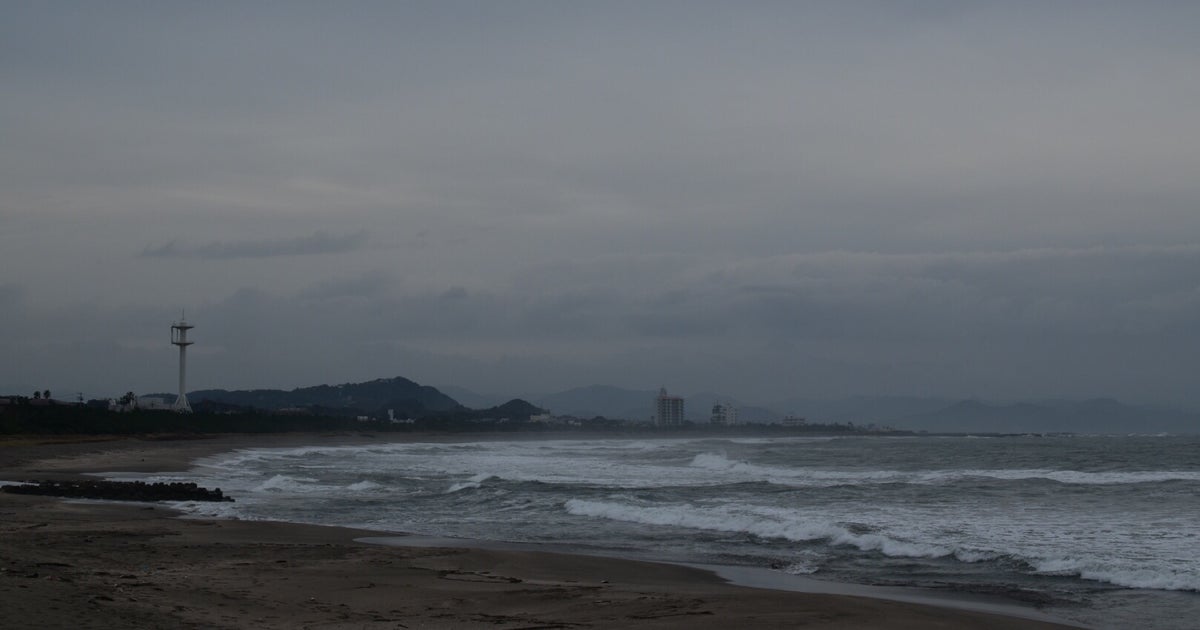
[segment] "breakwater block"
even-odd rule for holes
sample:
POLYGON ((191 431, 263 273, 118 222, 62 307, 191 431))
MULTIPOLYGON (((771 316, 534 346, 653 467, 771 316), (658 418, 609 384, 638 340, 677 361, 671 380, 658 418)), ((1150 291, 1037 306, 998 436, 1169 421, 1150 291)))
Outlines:
POLYGON ((223 494, 220 488, 208 489, 189 482, 157 483, 92 480, 64 481, 51 480, 27 481, 20 485, 0 486, 0 491, 19 494, 55 496, 61 497, 127 501, 233 501, 234 499, 223 494))

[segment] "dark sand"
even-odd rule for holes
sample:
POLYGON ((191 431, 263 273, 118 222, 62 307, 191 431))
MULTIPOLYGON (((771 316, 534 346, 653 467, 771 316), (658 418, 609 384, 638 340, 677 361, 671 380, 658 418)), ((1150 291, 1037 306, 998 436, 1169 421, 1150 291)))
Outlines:
MULTIPOLYGON (((180 519, 162 506, 84 502, 0 493, 0 628, 498 628, 876 628, 909 629, 948 628, 1028 629, 1068 627, 1036 620, 984 612, 855 596, 791 592, 729 585, 710 572, 692 568, 617 559, 537 552, 462 548, 378 546, 355 540, 381 533, 281 523, 180 519)), ((0 441, 0 480, 59 478, 90 472, 184 471, 195 458, 239 448, 386 441, 365 435, 284 435, 161 441, 130 439, 99 442, 46 444, 37 439, 0 441)))

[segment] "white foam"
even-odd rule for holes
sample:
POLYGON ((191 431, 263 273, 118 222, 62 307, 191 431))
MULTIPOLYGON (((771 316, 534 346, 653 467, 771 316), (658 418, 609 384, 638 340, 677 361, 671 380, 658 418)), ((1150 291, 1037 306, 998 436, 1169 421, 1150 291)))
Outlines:
POLYGON ((953 556, 959 561, 967 563, 977 563, 995 559, 999 557, 997 553, 990 551, 967 549, 955 549, 953 556))
POLYGON ((809 575, 817 573, 820 567, 820 564, 800 561, 802 562, 794 562, 783 568, 783 572, 793 575, 809 575))
POLYGON ((695 455, 690 463, 691 467, 742 476, 746 479, 785 485, 808 486, 896 483, 925 484, 945 484, 975 478, 988 478, 1002 480, 1030 480, 1043 479, 1066 484, 1101 485, 1156 483, 1171 481, 1200 481, 1200 471, 1149 471, 1095 472, 1042 469, 985 469, 908 471, 886 470, 857 471, 783 467, 762 465, 730 459, 722 454, 708 452, 695 455))
POLYGON ((315 492, 325 489, 323 486, 317 485, 318 480, 313 478, 295 477, 284 475, 275 475, 253 488, 252 490, 256 492, 264 492, 268 491, 279 492, 315 492))
POLYGON ((743 461, 733 460, 722 454, 712 453, 701 453, 694 456, 690 464, 692 467, 726 474, 740 481, 762 481, 784 485, 811 486, 824 486, 869 483, 882 483, 895 482, 912 478, 912 474, 895 471, 839 471, 759 465, 743 461))
MULTIPOLYGON (((1186 564, 1180 567, 1147 566, 1127 559, 1109 557, 1040 559, 1028 549, 988 550, 961 546, 961 540, 947 544, 924 542, 920 533, 908 532, 903 539, 895 532, 856 533, 838 522, 805 519, 793 511, 761 506, 738 506, 717 508, 680 505, 644 506, 621 502, 572 499, 565 502, 564 507, 569 514, 626 522, 725 532, 736 532, 796 542, 822 541, 828 544, 850 546, 865 551, 875 551, 890 557, 933 558, 952 557, 961 562, 976 563, 1007 556, 1025 560, 1038 574, 1077 577, 1126 587, 1166 590, 1200 591, 1200 575, 1186 564)), ((784 570, 795 573, 815 572, 820 564, 798 561, 784 570)), ((1003 545, 1003 539, 991 541, 1003 545)))
MULTIPOLYGON (((762 539, 818 543, 814 545, 772 545, 806 552, 834 545, 901 557, 944 557, 971 564, 1011 558, 1045 573, 1140 588, 1198 590, 1195 520, 1170 507, 1200 476, 1195 470, 1136 471, 1057 470, 1058 460, 1027 458, 1028 468, 935 469, 947 461, 929 458, 905 460, 922 469, 870 469, 871 462, 825 456, 822 445, 784 450, 779 439, 670 439, 391 444, 364 446, 248 450, 212 460, 189 476, 161 477, 221 487, 239 503, 189 507, 187 511, 205 510, 215 517, 313 519, 330 508, 340 515, 385 529, 453 531, 478 536, 480 531, 515 532, 546 538, 562 534, 583 538, 595 531, 626 532, 636 522, 651 540, 682 535, 674 531, 651 532, 658 526, 744 534, 762 539), (1055 504, 1056 493, 1105 496, 1114 491, 1100 486, 1178 482, 1174 487, 1145 489, 1170 495, 1159 512, 1148 502, 1133 514, 1110 502, 1055 504), (429 502, 416 517, 376 500, 384 491, 429 502), (797 493, 747 484, 761 483, 814 490, 797 493), (473 526, 486 518, 497 522, 490 529, 473 526), (820 488, 842 486, 848 489, 821 493, 820 488), (536 489, 519 482, 538 482, 536 489)), ((821 563, 788 558, 797 573, 816 569, 821 563)))
POLYGON ((446 490, 447 494, 469 489, 479 488, 483 482, 497 477, 488 473, 483 473, 475 475, 466 481, 456 483, 446 490))
POLYGON ((1125 565, 1106 559, 1052 558, 1031 562, 1037 573, 1047 575, 1076 576, 1083 579, 1104 582, 1125 587, 1163 590, 1200 591, 1200 575, 1195 571, 1165 567, 1157 567, 1153 569, 1125 565))
POLYGON ((941 476, 947 480, 952 480, 975 477, 990 478, 1005 480, 1022 480, 1043 479, 1066 484, 1089 485, 1105 485, 1128 484, 1157 483, 1169 481, 1200 481, 1200 471, 1134 471, 1112 472, 1092 472, 1068 470, 1033 469, 1016 469, 1002 470, 966 470, 941 472, 941 476))
POLYGON ((202 502, 181 501, 177 502, 166 502, 169 506, 184 513, 189 518, 207 518, 229 520, 260 520, 256 518, 244 515, 236 503, 226 502, 202 502))

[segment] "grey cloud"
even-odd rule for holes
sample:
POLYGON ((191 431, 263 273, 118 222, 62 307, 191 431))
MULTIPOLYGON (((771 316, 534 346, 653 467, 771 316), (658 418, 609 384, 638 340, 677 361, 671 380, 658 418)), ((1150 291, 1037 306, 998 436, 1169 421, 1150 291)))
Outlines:
MULTIPOLYGON (((4 330, 14 337, 21 334, 20 330, 33 323, 26 316, 24 303, 27 292, 24 286, 15 283, 0 283, 0 330, 4 330)), ((1 340, 4 335, 0 335, 1 340)))
POLYGON ((321 255, 351 252, 362 248, 367 242, 366 230, 337 236, 320 230, 308 236, 290 238, 249 241, 216 241, 198 245, 187 245, 174 240, 158 247, 148 247, 139 255, 154 258, 192 258, 217 260, 295 256, 321 255))
MULTIPOLYGON (((429 340, 504 338, 532 344, 557 335, 602 336, 609 345, 630 347, 649 342, 721 344, 781 338, 827 342, 840 338, 947 342, 972 336, 1051 334, 1074 335, 1122 334, 1136 320, 1142 333, 1173 334, 1199 317, 1196 307, 1200 250, 1193 247, 1131 250, 1073 250, 947 255, 889 255, 844 253, 749 260, 698 275, 690 269, 660 268, 651 263, 612 282, 609 291, 599 293, 561 281, 477 291, 455 286, 437 290, 370 295, 368 303, 348 313, 333 305, 328 315, 380 314, 374 324, 349 326, 356 331, 382 331, 389 323, 404 334, 429 340)), ((612 262, 601 259, 594 274, 586 260, 573 261, 568 278, 602 277, 612 262)))
POLYGON ((806 320, 821 312, 826 316, 817 318, 858 334, 919 334, 923 337, 952 330, 964 334, 1054 331, 1063 334, 1121 332, 1131 319, 1121 313, 1152 309, 1157 316, 1144 320, 1141 327, 1178 324, 1198 318, 1190 300, 1200 282, 1200 248, 1188 246, 1157 248, 1099 248, 951 254, 880 255, 843 252, 795 256, 745 263, 722 273, 734 283, 742 283, 748 304, 771 305, 763 312, 793 312, 806 320))
POLYGON ((25 287, 14 282, 0 283, 0 306, 12 308, 17 305, 27 293, 25 287))
MULTIPOLYGON (((1138 399, 1186 400, 1186 376, 1200 370, 1196 354, 1177 350, 1200 346, 1200 247, 1076 249, 976 253, 892 255, 845 252, 712 262, 708 267, 659 265, 653 256, 620 265, 626 275, 604 294, 580 289, 563 280, 602 277, 615 261, 576 259, 563 279, 483 289, 450 285, 415 289, 378 271, 315 283, 293 295, 248 287, 187 311, 196 324, 195 386, 289 386, 398 373, 435 383, 478 379, 527 391, 603 381, 628 386, 682 382, 687 389, 716 389, 763 400, 783 392, 801 395, 853 394, 868 380, 874 392, 1035 396, 1107 394, 1138 399), (1115 348, 1121 360, 1103 359, 1115 348)), ((160 329, 175 315, 164 310, 98 309, 80 305, 102 337, 132 340, 121 349, 74 347, 66 355, 91 366, 107 351, 118 357, 137 355, 163 369, 140 368, 102 386, 123 391, 132 377, 169 389, 171 356, 160 329)), ((44 380, 55 368, 36 357, 38 343, 48 343, 72 321, 68 312, 45 318, 44 326, 0 339, 6 354, 44 380)))
MULTIPOLYGON (((540 321, 561 317, 580 333, 603 332, 616 345, 656 341, 712 347, 770 345, 772 339, 818 343, 872 341, 884 356, 889 345, 928 355, 964 340, 1042 338, 1056 334, 1066 338, 1137 334, 1196 337, 1181 331, 1200 322, 1196 304, 1200 250, 1194 247, 1038 250, 986 253, 890 255, 844 252, 749 259, 726 265, 714 263, 707 272, 656 267, 649 258, 641 269, 611 279, 608 292, 589 291, 590 301, 572 295, 568 279, 604 276, 590 272, 588 262, 575 260, 564 278, 536 285, 557 289, 524 297, 540 321)), ((596 270, 610 268, 610 261, 598 260, 596 270)), ((546 270, 537 270, 537 277, 547 280, 546 270)))
POLYGON ((392 275, 380 270, 375 270, 353 277, 340 277, 320 282, 302 290, 296 295, 299 299, 321 300, 347 298, 366 298, 380 295, 394 283, 392 275))
POLYGON ((395 374, 489 390, 603 382, 779 396, 795 393, 1116 393, 1195 399, 1197 328, 1200 141, 1195 119, 1200 5, 1102 3, 1083 10, 1044 3, 782 3, 518 4, 400 3, 346 11, 319 3, 231 6, 221 11, 170 4, 147 7, 116 1, 102 6, 31 3, 8 10, 0 28, 6 106, 0 109, 0 221, 1 290, 0 382, 27 382, 23 369, 80 374, 115 357, 97 380, 149 374, 136 363, 180 307, 197 319, 197 377, 212 386, 297 385, 395 374), (91 341, 64 352, 63 330, 122 339, 123 350, 106 355, 91 341))

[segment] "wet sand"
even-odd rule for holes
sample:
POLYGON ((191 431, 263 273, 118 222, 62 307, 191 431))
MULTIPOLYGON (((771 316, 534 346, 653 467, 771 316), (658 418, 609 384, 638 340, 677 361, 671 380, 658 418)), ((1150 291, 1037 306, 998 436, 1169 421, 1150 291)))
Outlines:
MULTIPOLYGON (((485 548, 375 545, 362 541, 381 532, 280 523, 181 519, 163 506, 62 500, 0 493, 0 627, 56 628, 700 628, 1067 628, 1040 620, 988 613, 984 604, 969 610, 948 607, 972 604, 946 600, 946 606, 878 599, 851 594, 807 593, 730 585, 709 570, 592 556, 485 548)), ((62 478, 89 472, 185 471, 194 459, 239 448, 395 441, 406 436, 332 435, 258 435, 170 441, 126 439, 102 442, 42 444, 37 441, 0 441, 0 480, 62 478)))

